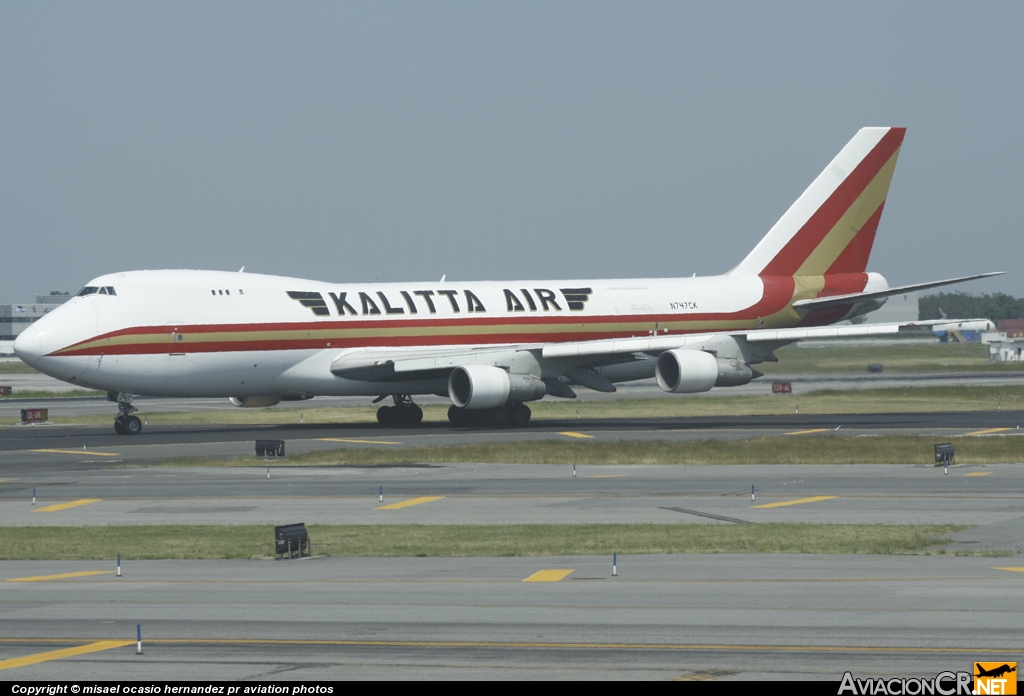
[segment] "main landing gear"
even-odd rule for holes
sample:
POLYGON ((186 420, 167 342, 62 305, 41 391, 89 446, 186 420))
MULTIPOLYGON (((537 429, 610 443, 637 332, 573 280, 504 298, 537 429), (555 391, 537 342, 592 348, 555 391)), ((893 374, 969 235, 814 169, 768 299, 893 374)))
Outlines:
POLYGON ((120 435, 138 435, 141 431, 143 425, 141 419, 133 415, 138 409, 131 404, 134 395, 118 392, 114 398, 113 393, 108 394, 108 400, 117 400, 119 413, 114 422, 114 428, 116 433, 120 435))
POLYGON ((474 410, 459 408, 453 405, 448 409, 448 419, 453 425, 462 426, 517 427, 525 426, 531 418, 531 409, 523 403, 509 403, 504 406, 495 408, 474 410))
POLYGON ((423 411, 419 406, 413 403, 409 395, 393 395, 394 406, 381 406, 377 412, 377 420, 384 427, 406 427, 419 425, 423 417, 423 411))

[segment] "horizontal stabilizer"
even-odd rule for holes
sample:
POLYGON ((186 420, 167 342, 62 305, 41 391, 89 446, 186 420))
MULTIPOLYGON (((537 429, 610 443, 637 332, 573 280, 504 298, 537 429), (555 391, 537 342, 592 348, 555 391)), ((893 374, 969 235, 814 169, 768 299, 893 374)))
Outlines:
POLYGON ((856 293, 802 300, 793 303, 794 309, 801 311, 820 310, 851 305, 927 289, 983 278, 1001 275, 1006 272, 990 272, 981 274, 920 284, 901 286, 879 291, 856 293))

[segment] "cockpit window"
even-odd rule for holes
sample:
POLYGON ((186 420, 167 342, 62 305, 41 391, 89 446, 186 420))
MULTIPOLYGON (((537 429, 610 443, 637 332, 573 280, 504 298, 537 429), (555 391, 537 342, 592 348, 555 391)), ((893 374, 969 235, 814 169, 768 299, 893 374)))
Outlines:
POLYGON ((116 295, 114 287, 110 286, 99 287, 97 286, 85 286, 76 296, 83 296, 95 294, 112 295, 116 295))

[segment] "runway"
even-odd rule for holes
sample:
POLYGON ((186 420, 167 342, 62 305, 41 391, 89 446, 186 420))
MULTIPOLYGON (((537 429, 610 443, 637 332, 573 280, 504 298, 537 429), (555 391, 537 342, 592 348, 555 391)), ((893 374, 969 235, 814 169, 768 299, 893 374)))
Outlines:
POLYGON ((973 660, 1020 661, 1024 613, 1018 600, 1023 576, 1007 559, 950 557, 798 556, 619 556, 615 578, 608 557, 467 559, 316 559, 300 561, 125 562, 123 578, 114 578, 109 563, 8 562, 4 564, 4 637, 0 642, 0 667, 14 663, 3 679, 85 682, 95 679, 144 680, 378 680, 425 679, 590 680, 687 679, 700 680, 811 679, 837 681, 847 669, 857 676, 933 676, 944 670, 971 670, 973 660), (94 652, 26 665, 46 652, 76 647, 92 648, 94 652), (9 580, 88 571, 107 571, 102 575, 20 582, 9 580), (557 582, 523 582, 544 568, 566 573, 557 582), (143 655, 136 655, 136 625, 142 625, 143 655))

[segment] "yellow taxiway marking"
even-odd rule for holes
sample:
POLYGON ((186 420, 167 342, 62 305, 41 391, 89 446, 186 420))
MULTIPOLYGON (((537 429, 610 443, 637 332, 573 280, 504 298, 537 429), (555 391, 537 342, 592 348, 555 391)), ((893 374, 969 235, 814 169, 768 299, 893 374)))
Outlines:
POLYGON ((114 453, 99 452, 94 450, 57 449, 34 449, 29 451, 44 453, 52 453, 108 457, 116 457, 121 455, 114 453))
POLYGON ((966 435, 980 435, 1006 431, 1011 430, 1011 428, 1007 427, 1002 427, 998 428, 994 428, 977 431, 966 433, 966 435))
POLYGON ((784 434, 788 435, 796 435, 817 433, 831 431, 831 428, 818 428, 816 429, 812 429, 790 432, 784 434))
POLYGON ((588 477, 594 479, 613 478, 625 476, 622 474, 607 474, 605 475, 599 475, 588 477))
POLYGON ((377 510, 389 510, 398 509, 443 499, 443 496, 419 497, 404 501, 375 508, 377 510))
POLYGON ((593 439, 594 436, 572 431, 566 431, 565 432, 561 432, 557 433, 568 437, 583 439, 593 439))
POLYGON ((35 582, 64 579, 91 576, 109 574, 114 571, 103 570, 105 571, 85 571, 61 574, 53 575, 18 578, 12 578, 5 581, 7 582, 35 582))
POLYGON ((374 444, 389 445, 400 444, 399 442, 355 439, 325 438, 317 438, 318 441, 351 443, 364 444, 374 444))
POLYGON ((993 569, 1000 570, 1016 572, 1020 572, 1024 573, 1024 567, 993 567, 993 569))
POLYGON ((102 501, 100 499, 82 499, 74 501, 47 506, 33 511, 34 512, 53 512, 89 504, 102 501))
POLYGON ((115 640, 106 640, 75 647, 55 650, 17 658, 8 659, 0 661, 0 670, 15 668, 34 664, 106 650, 135 644, 135 641, 115 640))
POLYGON ((753 508, 773 508, 800 504, 823 501, 837 498, 837 496, 815 496, 801 499, 751 506, 753 508))
POLYGON ((559 582, 574 571, 571 569, 550 569, 548 570, 541 570, 524 579, 523 582, 559 582))
POLYGON ((978 477, 990 475, 993 472, 989 471, 985 471, 981 472, 973 472, 965 474, 965 477, 978 477))

